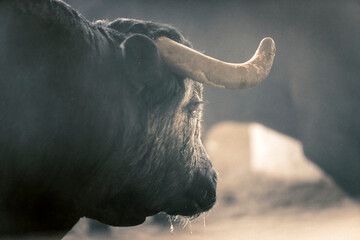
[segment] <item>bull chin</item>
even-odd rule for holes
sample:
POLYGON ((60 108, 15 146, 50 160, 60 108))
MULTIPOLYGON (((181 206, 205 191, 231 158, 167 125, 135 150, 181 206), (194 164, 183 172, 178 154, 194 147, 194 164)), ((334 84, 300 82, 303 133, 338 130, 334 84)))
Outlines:
POLYGON ((108 225, 121 227, 134 226, 139 225, 145 222, 146 218, 146 217, 151 216, 159 212, 157 211, 145 211, 137 209, 130 209, 129 208, 127 212, 111 209, 106 209, 102 208, 99 212, 88 214, 84 216, 94 219, 95 219, 103 223, 108 225))
POLYGON ((134 214, 135 215, 131 215, 125 214, 127 215, 121 215, 121 217, 120 218, 116 217, 112 218, 107 217, 103 218, 105 219, 97 218, 98 219, 105 224, 113 226, 126 227, 130 226, 134 226, 139 225, 145 222, 147 216, 141 216, 134 214))

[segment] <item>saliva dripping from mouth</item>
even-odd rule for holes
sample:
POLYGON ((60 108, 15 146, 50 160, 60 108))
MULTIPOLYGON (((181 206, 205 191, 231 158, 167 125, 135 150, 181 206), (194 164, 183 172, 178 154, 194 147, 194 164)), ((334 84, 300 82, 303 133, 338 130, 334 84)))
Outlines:
MULTIPOLYGON (((181 225, 183 230, 184 229, 188 226, 190 232, 192 235, 192 222, 196 219, 202 214, 200 213, 198 213, 193 216, 189 217, 186 217, 178 215, 168 215, 168 219, 170 226, 170 232, 173 233, 174 233, 175 228, 174 227, 174 223, 179 223, 180 227, 181 225)), ((203 215, 203 225, 205 228, 206 224, 205 219, 205 215, 203 215)))

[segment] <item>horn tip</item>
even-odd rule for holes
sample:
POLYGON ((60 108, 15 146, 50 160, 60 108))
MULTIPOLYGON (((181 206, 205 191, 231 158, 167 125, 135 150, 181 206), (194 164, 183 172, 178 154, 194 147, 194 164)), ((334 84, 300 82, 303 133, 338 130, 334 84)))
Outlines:
POLYGON ((261 42, 259 46, 260 49, 267 51, 270 53, 275 54, 276 50, 275 44, 274 40, 270 37, 265 37, 267 38, 264 38, 261 42))

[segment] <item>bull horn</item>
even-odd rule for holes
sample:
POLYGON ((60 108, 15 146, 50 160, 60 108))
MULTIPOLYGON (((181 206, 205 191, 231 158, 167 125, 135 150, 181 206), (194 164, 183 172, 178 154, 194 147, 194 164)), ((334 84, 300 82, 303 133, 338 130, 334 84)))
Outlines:
POLYGON ((180 44, 166 37, 161 37, 156 40, 156 44, 159 51, 166 63, 172 68, 175 73, 191 78, 191 79, 202 83, 224 88, 235 89, 249 88, 259 83, 265 79, 269 73, 272 65, 275 54, 275 44, 272 38, 268 37, 262 40, 257 50, 252 58, 248 62, 236 64, 224 62, 205 55, 190 48, 180 44))

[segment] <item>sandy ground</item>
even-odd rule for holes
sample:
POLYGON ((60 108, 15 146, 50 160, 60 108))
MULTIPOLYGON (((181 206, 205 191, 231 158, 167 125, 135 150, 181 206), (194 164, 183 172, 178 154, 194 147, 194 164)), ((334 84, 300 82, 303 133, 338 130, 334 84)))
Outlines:
POLYGON ((312 239, 321 240, 360 240, 360 208, 355 204, 347 201, 337 206, 328 208, 313 210, 289 209, 279 209, 265 214, 240 216, 236 214, 231 214, 231 210, 228 209, 227 216, 217 217, 212 212, 204 214, 194 221, 186 224, 174 223, 174 228, 172 232, 169 223, 162 226, 154 223, 151 219, 141 226, 126 228, 111 228, 110 232, 105 234, 88 234, 87 224, 86 219, 82 219, 77 226, 75 232, 68 234, 64 239, 68 240, 77 239, 146 239, 150 240, 161 239, 174 239, 178 240, 183 239, 195 240, 206 239, 224 239, 228 240, 237 239, 279 239, 308 240, 312 239))
MULTIPOLYGON (((210 212, 203 214, 193 221, 185 220, 171 220, 172 224, 167 216, 161 215, 148 219, 144 224, 135 227, 121 228, 110 227, 107 232, 98 232, 90 231, 87 218, 82 219, 64 239, 67 240, 84 239, 124 239, 128 240, 141 239, 153 240, 158 239, 190 240, 213 239, 233 240, 231 239, 278 240, 284 239, 289 240, 360 240, 360 202, 351 199, 328 178, 321 170, 317 169, 305 158, 296 164, 296 173, 304 169, 304 178, 289 179, 286 175, 278 173, 271 175, 253 171, 251 162, 254 149, 251 150, 251 133, 249 125, 234 123, 226 123, 216 126, 208 132, 205 143, 215 168, 219 171, 218 194, 218 202, 210 212), (310 176, 309 172, 316 173, 316 177, 310 176)), ((270 156, 278 156, 292 159, 293 153, 281 154, 273 152, 270 156)), ((288 169, 284 168, 283 171, 292 171, 293 165, 288 163, 288 169)), ((285 159, 268 159, 275 164, 285 159)), ((272 142, 263 142, 269 146, 274 142, 273 137, 267 137, 272 142)), ((280 151, 278 147, 274 147, 275 151, 280 151)), ((281 138, 277 144, 281 144, 281 138)))

